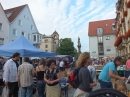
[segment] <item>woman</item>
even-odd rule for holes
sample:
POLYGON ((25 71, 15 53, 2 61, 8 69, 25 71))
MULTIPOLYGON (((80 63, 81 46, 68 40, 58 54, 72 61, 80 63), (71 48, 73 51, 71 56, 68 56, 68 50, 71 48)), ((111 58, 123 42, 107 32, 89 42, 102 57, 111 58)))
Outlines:
POLYGON ((46 68, 45 64, 45 60, 43 59, 40 60, 40 65, 36 67, 36 76, 38 81, 37 82, 38 97, 45 97, 44 93, 45 89, 45 84, 46 84, 44 80, 44 75, 46 68))
POLYGON ((61 77, 59 72, 60 71, 55 68, 56 62, 55 60, 49 60, 48 63, 48 68, 50 68, 46 70, 44 75, 44 79, 46 82, 47 83, 46 88, 46 97, 60 97, 60 89, 59 82, 61 78, 61 77))
POLYGON ((80 84, 79 82, 79 87, 77 88, 75 92, 74 97, 88 97, 89 93, 91 92, 93 87, 97 85, 96 84, 95 81, 94 83, 88 69, 89 64, 91 63, 90 54, 87 52, 85 52, 81 54, 77 61, 78 68, 80 68, 78 76, 79 76, 79 80, 80 84))

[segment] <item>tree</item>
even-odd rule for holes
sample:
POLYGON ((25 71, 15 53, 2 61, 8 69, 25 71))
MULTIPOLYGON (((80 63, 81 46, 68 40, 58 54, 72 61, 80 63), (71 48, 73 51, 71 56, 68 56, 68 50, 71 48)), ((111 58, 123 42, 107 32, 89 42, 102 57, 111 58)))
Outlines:
POLYGON ((61 39, 60 42, 60 46, 57 50, 59 54, 64 55, 70 55, 74 57, 76 53, 74 46, 74 44, 71 39, 72 38, 63 38, 65 39, 61 39))

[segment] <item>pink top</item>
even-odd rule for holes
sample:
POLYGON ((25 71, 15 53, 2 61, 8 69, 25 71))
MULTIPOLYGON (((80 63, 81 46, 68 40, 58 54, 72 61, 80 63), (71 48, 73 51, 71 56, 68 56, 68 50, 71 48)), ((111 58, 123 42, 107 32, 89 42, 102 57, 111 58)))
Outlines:
POLYGON ((130 58, 126 63, 126 67, 129 68, 130 68, 130 58))

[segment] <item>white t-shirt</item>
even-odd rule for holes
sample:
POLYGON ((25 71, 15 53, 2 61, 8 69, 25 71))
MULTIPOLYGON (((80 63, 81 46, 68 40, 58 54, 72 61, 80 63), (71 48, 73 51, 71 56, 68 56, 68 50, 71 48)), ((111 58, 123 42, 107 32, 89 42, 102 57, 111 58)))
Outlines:
POLYGON ((59 66, 62 67, 64 67, 64 63, 65 62, 61 61, 59 66))
POLYGON ((89 72, 91 72, 95 71, 95 68, 93 66, 89 65, 88 68, 89 72))

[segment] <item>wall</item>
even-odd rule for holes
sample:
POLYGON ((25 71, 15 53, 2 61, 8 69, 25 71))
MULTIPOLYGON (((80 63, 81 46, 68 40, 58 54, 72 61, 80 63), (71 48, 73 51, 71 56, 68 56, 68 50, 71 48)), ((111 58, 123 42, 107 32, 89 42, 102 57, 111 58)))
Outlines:
POLYGON ((9 39, 9 22, 5 14, 1 5, 0 6, 0 23, 2 23, 3 24, 2 31, 0 31, 0 38, 4 38, 4 44, 8 43, 9 39))
POLYGON ((103 35, 103 39, 104 51, 104 57, 110 56, 111 57, 115 57, 116 55, 116 49, 114 45, 114 44, 116 37, 115 35, 103 35), (108 45, 111 49, 111 51, 107 51, 107 47, 108 45), (109 36, 110 38, 110 40, 106 40, 106 36, 109 36))
POLYGON ((93 57, 98 57, 98 47, 97 36, 90 36, 89 39, 89 45, 90 55, 93 57), (95 53, 94 54, 94 52, 95 52, 95 53))
POLYGON ((47 38, 43 38, 42 40, 42 44, 40 45, 40 49, 46 51, 47 50, 49 52, 53 52, 54 48, 53 50, 53 38, 47 38), (48 48, 45 48, 45 45, 48 45, 48 48), (45 42, 46 39, 49 41, 47 42, 45 42))
POLYGON ((19 37, 22 33, 23 32, 25 32, 24 36, 28 39, 28 34, 31 34, 31 39, 29 40, 32 44, 33 42, 33 38, 32 33, 34 33, 38 32, 37 28, 36 27, 30 12, 28 8, 28 6, 26 6, 18 16, 19 17, 15 17, 17 18, 10 24, 10 36, 9 41, 12 41, 19 37), (13 30, 13 29, 17 29, 17 36, 15 36, 12 34, 13 30), (19 20, 22 20, 22 26, 19 25, 19 20), (31 25, 35 26, 34 27, 34 30, 31 30, 31 25), (25 15, 27 18, 24 17, 25 15), (28 18, 29 17, 29 20, 28 18))

